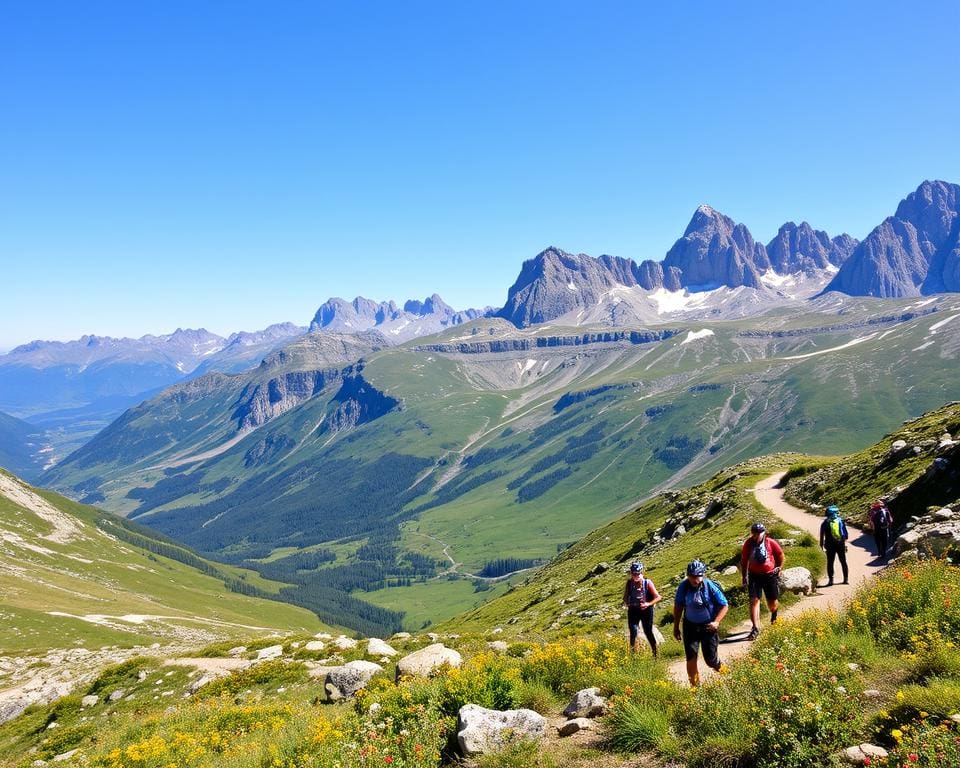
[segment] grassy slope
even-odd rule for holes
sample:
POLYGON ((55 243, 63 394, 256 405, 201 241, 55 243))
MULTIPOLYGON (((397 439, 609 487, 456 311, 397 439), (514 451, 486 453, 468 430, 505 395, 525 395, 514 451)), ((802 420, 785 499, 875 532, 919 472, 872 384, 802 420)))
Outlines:
POLYGON ((116 540, 95 527, 99 511, 69 501, 53 493, 38 491, 40 496, 79 524, 79 534, 66 544, 48 540, 52 527, 29 510, 0 495, 0 528, 15 533, 27 545, 45 550, 39 552, 7 540, 0 549, 0 592, 3 596, 3 620, 0 630, 0 652, 32 650, 80 644, 125 646, 171 640, 205 642, 213 638, 242 637, 268 630, 316 632, 323 626, 311 613, 280 603, 252 598, 226 591, 222 580, 204 574, 188 566, 116 540), (140 624, 118 619, 132 614, 163 617, 140 624), (100 624, 76 617, 105 616, 100 624), (70 616, 52 616, 51 612, 62 612, 70 616))
MULTIPOLYGON (((685 332, 659 344, 539 348, 497 355, 449 355, 417 349, 423 341, 369 355, 365 375, 375 386, 404 401, 404 408, 332 439, 313 430, 330 409, 329 391, 274 420, 225 453, 197 467, 207 483, 230 483, 220 495, 238 512, 251 504, 235 494, 242 477, 270 498, 248 509, 251 525, 273 508, 275 518, 298 490, 319 510, 305 527, 311 546, 337 537, 325 536, 324 497, 316 478, 336 462, 356 462, 366 473, 377 473, 379 458, 389 452, 422 458, 432 468, 405 512, 428 506, 403 525, 401 547, 440 558, 445 550, 470 573, 496 557, 547 558, 594 526, 616 517, 656 490, 704 481, 726 464, 777 450, 839 453, 861 448, 903 419, 960 396, 960 382, 945 361, 956 361, 960 336, 949 324, 934 331, 930 328, 956 310, 957 299, 948 298, 951 309, 899 324, 865 325, 881 316, 903 312, 917 303, 847 301, 838 313, 779 313, 770 317, 690 326, 691 331, 709 326, 716 335, 685 345, 685 332), (537 462, 562 453, 560 460, 525 479, 528 486, 561 469, 570 473, 538 497, 520 504, 515 486, 537 462), (248 467, 245 458, 251 447, 272 441, 290 444, 282 462, 248 467), (585 458, 573 462, 571 447, 599 426, 604 432, 585 458), (563 393, 611 387, 557 412, 554 407, 563 393), (445 497, 459 482, 465 491, 445 497)), ((155 469, 106 487, 110 503, 133 506, 120 498, 133 485, 155 483, 163 473, 155 469)), ((431 582, 388 595, 401 608, 428 603, 437 586, 431 582)), ((207 520, 201 508, 217 500, 217 493, 204 492, 183 497, 158 509, 159 513, 199 504, 198 519, 207 520)), ((228 526, 225 535, 240 539, 250 531, 228 526)), ((466 333, 454 328, 437 338, 442 342, 466 333)), ((357 493, 348 481, 338 485, 338 495, 357 493)), ((359 496, 350 502, 359 513, 365 500, 359 496)))

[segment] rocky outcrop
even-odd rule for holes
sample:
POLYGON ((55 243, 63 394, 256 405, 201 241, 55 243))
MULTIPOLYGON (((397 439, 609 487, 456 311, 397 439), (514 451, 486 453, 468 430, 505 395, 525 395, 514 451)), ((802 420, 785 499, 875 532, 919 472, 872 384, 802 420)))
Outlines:
POLYGON ((401 406, 400 401, 375 388, 359 374, 346 376, 343 380, 341 386, 334 399, 337 405, 326 421, 326 429, 331 432, 339 432, 376 419, 401 406))
POLYGON ((837 290, 848 294, 884 297, 900 297, 960 290, 960 185, 939 181, 925 181, 919 188, 900 203, 895 214, 877 227, 859 245, 828 286, 826 290, 837 290))
POLYGON ((249 386, 242 391, 233 416, 238 421, 238 430, 253 429, 294 408, 323 391, 333 381, 338 381, 343 377, 340 369, 333 368, 324 370, 290 372, 271 379, 264 383, 249 386))
POLYGON ((526 327, 556 318, 573 310, 598 303, 603 295, 616 287, 637 285, 632 260, 606 256, 596 259, 585 254, 571 254, 555 247, 550 247, 522 265, 519 276, 509 290, 506 304, 497 314, 519 327, 526 327))
POLYGON ((538 336, 533 338, 499 339, 487 341, 418 345, 415 351, 451 354, 476 354, 524 351, 540 348, 565 347, 610 343, 626 343, 636 345, 658 342, 670 338, 680 332, 672 328, 659 331, 611 331, 570 335, 538 336))
POLYGON ((692 289, 714 288, 723 286, 734 288, 742 286, 761 288, 760 275, 771 266, 764 245, 755 242, 747 227, 714 210, 710 206, 702 205, 696 211, 684 234, 667 253, 663 263, 664 270, 674 267, 681 273, 683 286, 692 289))
POLYGON ((468 703, 459 710, 457 732, 457 741, 461 754, 467 757, 486 753, 503 747, 520 740, 540 741, 546 733, 546 720, 537 712, 527 709, 500 711, 492 710, 468 703))
POLYGON ((792 222, 786 222, 779 230, 777 234, 765 248, 772 268, 779 274, 789 274, 802 271, 808 273, 840 266, 847 260, 859 242, 845 234, 832 239, 826 232, 815 230, 805 221, 798 225, 792 222))

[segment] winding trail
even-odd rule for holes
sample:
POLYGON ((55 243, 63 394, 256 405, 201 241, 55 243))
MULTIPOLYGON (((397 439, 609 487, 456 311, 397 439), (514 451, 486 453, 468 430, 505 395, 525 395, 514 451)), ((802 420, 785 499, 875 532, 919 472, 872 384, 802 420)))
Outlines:
MULTIPOLYGON (((801 597, 800 601, 780 611, 782 617, 793 617, 810 610, 840 610, 863 584, 877 574, 886 565, 873 554, 874 546, 872 536, 851 526, 847 552, 850 580, 849 584, 836 583, 826 588, 826 581, 817 584, 811 595, 801 597)), ((779 485, 785 473, 780 471, 760 481, 753 489, 755 497, 778 518, 797 529, 808 532, 817 540, 823 518, 806 512, 787 503, 783 498, 784 491, 779 485)), ((725 662, 746 655, 751 647, 746 637, 752 626, 748 618, 732 629, 720 643, 720 659, 725 662)), ((667 674, 680 685, 687 684, 685 662, 683 658, 670 663, 667 674)), ((701 676, 706 680, 715 674, 700 659, 701 676)), ((761 602, 761 621, 764 625, 770 619, 765 603, 761 602)), ((842 577, 838 562, 835 575, 839 581, 842 577)), ((791 567, 788 560, 785 567, 791 567)))

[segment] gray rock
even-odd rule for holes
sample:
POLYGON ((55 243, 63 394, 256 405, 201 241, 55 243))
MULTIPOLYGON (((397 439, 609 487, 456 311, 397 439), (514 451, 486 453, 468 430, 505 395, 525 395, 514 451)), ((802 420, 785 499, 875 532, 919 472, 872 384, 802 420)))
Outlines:
POLYGON ((24 698, 11 700, 0 703, 0 725, 16 718, 31 704, 31 700, 24 698))
POLYGON ((601 716, 605 714, 609 707, 607 700, 601 696, 599 688, 593 687, 578 691, 562 713, 569 718, 579 718, 584 717, 588 718, 601 716))
POLYGON ((894 455, 906 450, 907 446, 906 441, 902 440, 895 440, 891 445, 889 451, 890 455, 894 455))
POLYGON ((325 647, 325 643, 320 640, 311 640, 306 643, 303 647, 305 651, 322 651, 325 647))
POLYGON ((63 762, 71 759, 75 755, 79 752, 79 749, 74 749, 57 755, 52 758, 51 762, 63 762))
POLYGON ((95 695, 87 695, 81 698, 81 708, 87 708, 96 706, 100 702, 99 696, 95 695))
POLYGON ((397 667, 397 675, 422 676, 428 676, 443 665, 447 665, 454 669, 462 665, 462 657, 460 653, 439 643, 434 643, 410 654, 399 660, 397 667))
POLYGON ((378 638, 369 638, 367 645, 367 654, 370 655, 380 657, 391 657, 397 655, 398 652, 383 640, 378 638))
POLYGON ((328 696, 332 700, 336 700, 354 695, 358 691, 366 686, 372 677, 376 674, 383 671, 383 667, 372 662, 361 660, 356 660, 329 670, 326 675, 325 686, 328 696))
POLYGON ((244 654, 247 650, 247 646, 235 646, 227 651, 227 655, 231 657, 235 657, 244 654))
POLYGON ((107 701, 115 702, 121 699, 126 695, 126 691, 123 689, 117 689, 110 693, 107 701))
POLYGON ((844 758, 846 762, 852 765, 864 765, 867 758, 872 762, 882 758, 886 758, 888 754, 886 750, 879 746, 865 743, 855 746, 848 747, 844 751, 844 758))
POLYGON ((256 659, 259 661, 279 659, 283 653, 283 646, 279 644, 260 649, 257 653, 256 659))
POLYGON ((558 732, 559 736, 564 737, 570 736, 582 730, 594 730, 594 721, 588 718, 575 718, 568 721, 563 725, 558 728, 558 732))
POLYGON ((330 644, 339 650, 350 650, 355 649, 358 645, 357 640, 341 635, 331 641, 330 644))
POLYGON ((412 637, 411 633, 407 632, 397 632, 392 635, 391 639, 396 640, 407 640, 412 637))
POLYGON ((460 708, 458 719, 457 738, 460 751, 466 757, 487 753, 503 747, 510 743, 522 740, 539 741, 545 735, 546 721, 542 716, 532 710, 526 709, 499 711, 486 709, 472 704, 468 704, 460 708))
POLYGON ((508 645, 505 641, 499 640, 487 642, 487 647, 499 653, 505 653, 508 649, 508 645))
POLYGON ((810 572, 807 568, 800 566, 784 569, 780 572, 779 579, 779 583, 782 590, 791 592, 795 594, 800 594, 809 595, 814 589, 812 576, 810 572))

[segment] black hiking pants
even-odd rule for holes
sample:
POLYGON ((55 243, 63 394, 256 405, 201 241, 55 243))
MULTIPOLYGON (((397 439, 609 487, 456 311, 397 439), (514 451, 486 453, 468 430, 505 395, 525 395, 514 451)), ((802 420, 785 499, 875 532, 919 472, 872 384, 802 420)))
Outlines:
POLYGON ((839 558, 842 570, 844 583, 848 581, 849 573, 846 557, 846 545, 842 543, 838 544, 834 544, 828 541, 825 548, 827 563, 827 573, 829 582, 833 584, 834 578, 834 566, 835 558, 839 558))
POLYGON ((877 553, 878 557, 886 559, 888 546, 889 546, 889 529, 886 527, 880 527, 874 530, 874 536, 877 547, 877 553))
POLYGON ((643 631, 654 655, 657 656, 657 645, 653 631, 653 626, 654 612, 652 607, 643 609, 631 606, 627 610, 627 617, 629 632, 629 637, 631 649, 635 649, 640 627, 642 626, 643 631))

